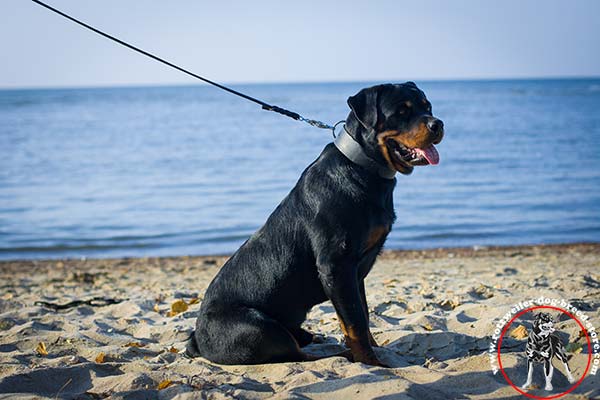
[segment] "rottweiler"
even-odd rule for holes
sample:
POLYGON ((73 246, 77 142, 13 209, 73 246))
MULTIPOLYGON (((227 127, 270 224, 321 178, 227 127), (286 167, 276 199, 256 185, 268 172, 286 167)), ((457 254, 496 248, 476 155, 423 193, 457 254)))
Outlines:
POLYGON ((242 245, 224 265, 208 287, 201 305, 195 331, 187 344, 187 355, 200 356, 219 364, 254 364, 314 360, 319 358, 300 350, 313 341, 313 334, 300 327, 313 306, 328 300, 333 303, 348 349, 344 354, 351 360, 372 365, 382 365, 372 347, 378 346, 370 332, 364 281, 381 250, 395 220, 393 193, 396 182, 395 173, 410 174, 415 166, 439 163, 439 155, 434 145, 440 143, 444 134, 443 122, 432 115, 432 108, 424 93, 412 81, 401 84, 384 84, 366 88, 347 99, 350 110, 344 129, 334 142, 327 145, 317 159, 305 169, 295 186, 268 218, 265 224, 242 245))

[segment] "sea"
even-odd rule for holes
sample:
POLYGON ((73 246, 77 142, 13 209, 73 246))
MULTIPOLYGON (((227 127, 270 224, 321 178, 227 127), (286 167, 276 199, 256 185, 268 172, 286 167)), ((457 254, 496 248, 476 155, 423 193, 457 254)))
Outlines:
MULTIPOLYGON (((208 255, 233 253, 261 225, 294 185, 302 172, 332 139, 332 133, 264 110, 259 106, 207 85, 194 86, 0 90, 0 260, 208 255)), ((385 245, 387 249, 412 249, 582 242, 600 242, 600 79, 538 79, 485 81, 416 81, 433 105, 433 113, 445 122, 445 138, 439 146, 440 165, 417 167, 411 176, 398 175, 394 198, 397 220, 385 245)), ((347 98, 375 82, 267 84, 235 85, 235 89, 317 120, 332 124, 348 116, 347 98)))

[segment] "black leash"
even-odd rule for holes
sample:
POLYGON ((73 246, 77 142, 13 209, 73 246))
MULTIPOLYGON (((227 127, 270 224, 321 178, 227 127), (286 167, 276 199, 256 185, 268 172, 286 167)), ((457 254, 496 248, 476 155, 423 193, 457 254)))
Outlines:
POLYGON ((62 12, 38 0, 31 0, 38 4, 61 16, 70 20, 90 30, 115 42, 164 64, 202 81, 257 104, 261 105, 262 109, 269 111, 273 111, 283 115, 309 124, 318 128, 332 130, 334 137, 336 124, 332 126, 319 121, 305 118, 299 114, 277 106, 272 105, 222 85, 200 76, 152 54, 97 29, 62 12))

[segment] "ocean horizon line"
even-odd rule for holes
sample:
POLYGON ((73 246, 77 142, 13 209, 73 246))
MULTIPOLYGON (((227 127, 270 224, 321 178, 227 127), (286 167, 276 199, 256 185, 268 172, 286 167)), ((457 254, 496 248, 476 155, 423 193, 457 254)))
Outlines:
MULTIPOLYGON (((383 82, 390 82, 413 81, 426 84, 429 83, 475 83, 480 82, 484 83, 507 82, 543 82, 600 80, 600 74, 595 76, 551 76, 495 77, 451 78, 427 78, 423 79, 407 77, 403 78, 387 79, 351 80, 342 80, 272 81, 253 82, 235 81, 217 81, 221 85, 237 87, 262 86, 290 86, 331 84, 335 85, 368 84, 377 84, 383 82)), ((93 90, 116 89, 180 88, 203 87, 210 87, 210 84, 201 82, 195 83, 146 83, 94 85, 67 85, 63 86, 59 85, 39 86, 8 86, 0 87, 0 92, 29 91, 62 90, 93 90)))

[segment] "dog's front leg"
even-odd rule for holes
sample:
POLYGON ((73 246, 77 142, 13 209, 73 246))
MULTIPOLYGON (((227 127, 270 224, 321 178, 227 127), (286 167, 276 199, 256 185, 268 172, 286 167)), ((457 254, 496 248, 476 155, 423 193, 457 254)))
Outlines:
POLYGON ((551 382, 552 380, 554 369, 550 359, 544 362, 545 383, 545 390, 548 391, 554 390, 551 382))
POLYGON ((557 346, 556 355, 558 359, 562 362, 565 368, 565 372, 567 376, 569 383, 573 384, 577 381, 576 380, 573 376, 569 367, 568 363, 568 359, 561 344, 561 345, 557 346))
POLYGON ((364 283, 364 279, 361 279, 359 283, 359 288, 361 299, 362 307, 367 319, 367 327, 369 339, 370 343, 372 347, 380 347, 377 343, 370 330, 369 323, 369 316, 368 305, 366 299, 366 295, 364 283))
POLYGON ((376 356, 370 343, 367 318, 364 312, 355 267, 350 263, 332 262, 328 260, 320 260, 317 265, 321 282, 325 293, 332 302, 337 313, 347 346, 350 348, 354 361, 361 362, 366 364, 383 366, 376 356))
POLYGON ((527 378, 526 382, 522 385, 522 389, 526 389, 530 386, 532 382, 533 370, 533 363, 530 358, 527 361, 527 365, 528 369, 527 378))

